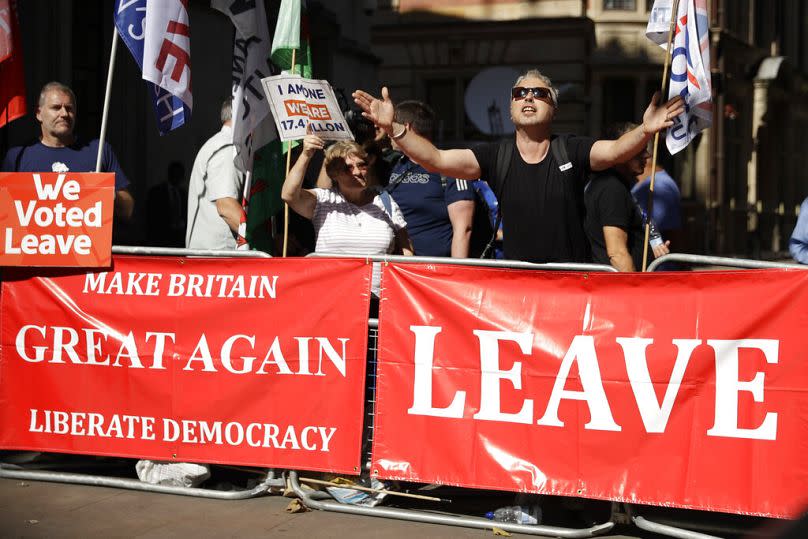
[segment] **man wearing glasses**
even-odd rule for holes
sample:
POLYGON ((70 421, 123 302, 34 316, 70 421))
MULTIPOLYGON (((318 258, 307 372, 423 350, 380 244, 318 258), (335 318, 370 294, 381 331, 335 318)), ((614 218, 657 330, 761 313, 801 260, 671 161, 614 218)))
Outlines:
POLYGON ((438 150, 433 144, 404 125, 394 122, 394 107, 386 87, 382 89, 382 100, 359 89, 352 96, 365 116, 386 132, 408 157, 430 171, 461 179, 482 178, 489 183, 499 198, 503 221, 504 248, 505 258, 540 263, 589 261, 588 243, 583 228, 583 193, 589 172, 605 170, 634 156, 644 147, 655 133, 673 125, 673 119, 684 111, 684 102, 677 96, 661 106, 657 105, 659 97, 655 95, 644 114, 642 124, 615 140, 595 140, 589 137, 565 136, 563 143, 569 161, 561 164, 551 150, 551 141, 557 137, 552 131, 552 123, 558 107, 557 92, 549 79, 537 70, 529 70, 518 78, 512 90, 510 114, 516 128, 515 140, 508 142, 490 142, 471 149, 438 150), (505 168, 497 161, 509 153, 510 158, 505 168))

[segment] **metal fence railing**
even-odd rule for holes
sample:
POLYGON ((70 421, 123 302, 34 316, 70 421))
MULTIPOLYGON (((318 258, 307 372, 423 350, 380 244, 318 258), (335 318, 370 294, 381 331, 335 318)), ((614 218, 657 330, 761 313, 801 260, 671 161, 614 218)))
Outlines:
MULTIPOLYGON (((173 487, 144 483, 137 480, 60 471, 28 470, 0 462, 0 477, 14 479, 49 481, 101 486, 229 500, 243 499, 268 494, 272 488, 284 487, 288 483, 307 508, 419 522, 485 529, 495 526, 508 532, 568 538, 591 537, 609 532, 619 522, 630 522, 641 529, 668 536, 689 539, 714 539, 715 536, 689 530, 674 524, 655 522, 639 514, 640 506, 614 502, 608 521, 581 528, 572 528, 544 525, 528 525, 496 522, 480 517, 392 507, 373 507, 345 504, 323 498, 324 492, 302 489, 297 471, 280 471, 267 469, 265 478, 254 488, 227 492, 198 488, 173 487)), ((418 263, 530 270, 591 272, 617 272, 612 266, 577 263, 537 264, 517 261, 392 256, 384 255, 376 256, 318 253, 308 256, 328 258, 362 258, 368 263, 418 263)), ((370 452, 373 440, 373 421, 376 396, 375 378, 378 346, 378 318, 368 318, 368 355, 365 416, 361 461, 364 472, 370 472, 370 452)), ((654 271, 663 262, 673 261, 695 265, 756 269, 778 268, 783 269, 808 269, 791 264, 673 253, 653 261, 647 271, 654 271)), ((271 258, 267 254, 257 251, 220 251, 114 246, 113 254, 153 256, 220 257, 271 258)), ((718 525, 711 528, 733 533, 738 530, 718 525)))

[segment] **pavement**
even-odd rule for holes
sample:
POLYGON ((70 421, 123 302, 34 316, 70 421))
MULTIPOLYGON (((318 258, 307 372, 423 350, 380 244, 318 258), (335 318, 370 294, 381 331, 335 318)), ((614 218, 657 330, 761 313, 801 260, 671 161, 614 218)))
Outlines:
MULTIPOLYGON (((9 479, 0 479, 0 535, 4 538, 166 538, 179 537, 208 538, 296 537, 317 538, 477 538, 495 537, 492 530, 473 529, 319 511, 291 514, 285 510, 291 499, 278 496, 268 496, 236 501, 206 499, 184 496, 103 487, 9 479)), ((613 539, 657 539, 661 537, 635 528, 627 528, 601 537, 613 539)), ((515 533, 513 537, 529 537, 515 533)))

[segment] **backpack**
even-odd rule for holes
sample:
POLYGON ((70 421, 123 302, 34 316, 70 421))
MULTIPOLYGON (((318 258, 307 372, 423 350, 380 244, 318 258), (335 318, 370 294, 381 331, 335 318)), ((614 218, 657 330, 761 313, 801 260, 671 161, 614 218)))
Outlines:
MULTIPOLYGON (((514 139, 509 138, 500 141, 496 156, 496 177, 501 179, 496 196, 498 202, 502 200, 508 172, 515 147, 514 139)), ((565 176, 572 178, 574 173, 572 164, 568 156, 567 147, 567 140, 571 135, 560 135, 551 140, 550 149, 555 160, 559 165, 559 170, 565 173, 565 176)), ((493 258, 493 247, 496 241, 496 232, 499 228, 502 220, 501 205, 498 205, 496 218, 493 226, 488 225, 491 231, 488 235, 489 239, 478 258, 493 258)), ((477 210, 475 205, 475 216, 477 210)))

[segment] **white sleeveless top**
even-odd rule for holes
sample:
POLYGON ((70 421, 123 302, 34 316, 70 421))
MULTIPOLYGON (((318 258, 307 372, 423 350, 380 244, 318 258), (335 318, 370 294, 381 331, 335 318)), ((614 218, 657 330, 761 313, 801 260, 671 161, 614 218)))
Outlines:
MULTIPOLYGON (((376 195, 371 203, 361 206, 349 202, 335 189, 312 188, 317 200, 312 220, 317 239, 314 252, 369 255, 391 254, 395 245, 395 232, 407 226, 400 208, 390 196, 391 215, 388 215, 380 196, 376 195)), ((378 263, 374 265, 372 289, 374 294, 378 294, 380 278, 380 269, 378 263)))

